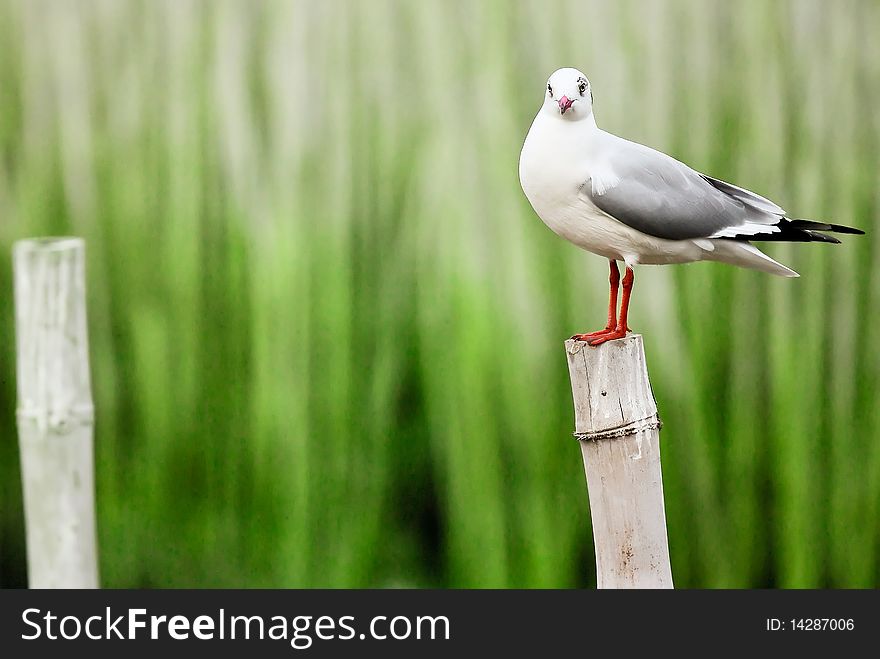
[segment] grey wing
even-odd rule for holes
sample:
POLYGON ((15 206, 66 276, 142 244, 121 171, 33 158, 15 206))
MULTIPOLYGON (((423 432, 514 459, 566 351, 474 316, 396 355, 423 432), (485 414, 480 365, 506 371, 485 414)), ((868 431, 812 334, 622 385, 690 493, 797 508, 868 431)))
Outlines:
POLYGON ((581 193, 600 209, 618 221, 649 235, 672 240, 730 237, 745 238, 779 232, 777 225, 784 216, 784 211, 774 203, 747 190, 703 175, 671 157, 647 147, 621 139, 609 147, 601 159, 604 180, 588 179, 581 188, 581 193))

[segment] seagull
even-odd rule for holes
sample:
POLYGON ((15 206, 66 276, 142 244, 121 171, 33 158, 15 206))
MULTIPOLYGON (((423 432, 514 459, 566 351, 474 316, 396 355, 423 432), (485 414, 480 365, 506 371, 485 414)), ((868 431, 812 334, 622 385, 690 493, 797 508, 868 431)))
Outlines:
POLYGON ((571 337, 594 346, 627 336, 627 319, 635 266, 687 263, 704 260, 717 261, 787 277, 799 277, 796 272, 759 251, 750 241, 841 242, 824 232, 863 234, 861 230, 846 226, 786 217, 786 212, 774 202, 746 189, 705 175, 664 153, 598 129, 594 116, 592 88, 584 73, 573 68, 555 70, 547 82, 543 102, 529 130, 520 155, 519 176, 522 189, 537 215, 552 231, 581 248, 610 260, 610 291, 608 319, 605 329, 571 337), (625 264, 619 317, 617 313, 618 292, 621 282, 618 260, 625 264))

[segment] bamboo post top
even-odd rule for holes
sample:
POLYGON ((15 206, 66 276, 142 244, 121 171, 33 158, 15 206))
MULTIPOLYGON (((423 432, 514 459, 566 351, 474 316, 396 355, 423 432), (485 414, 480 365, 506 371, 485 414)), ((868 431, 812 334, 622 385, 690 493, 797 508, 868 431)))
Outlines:
POLYGON ((77 238, 45 238, 18 241, 12 250, 15 279, 18 417, 20 423, 35 422, 41 427, 63 427, 79 422, 91 423, 93 415, 85 301, 85 242, 77 238))
POLYGON ((575 436, 579 439, 600 439, 624 436, 638 431, 661 427, 655 402, 648 377, 642 337, 638 334, 629 334, 624 338, 608 342, 598 347, 593 347, 581 341, 567 340, 565 344, 572 384, 575 412, 575 436))
POLYGON ((15 242, 13 249, 15 253, 38 252, 44 253, 47 251, 64 251, 70 249, 84 249, 85 245, 85 241, 81 238, 76 237, 59 236, 55 237, 42 237, 25 239, 15 242))

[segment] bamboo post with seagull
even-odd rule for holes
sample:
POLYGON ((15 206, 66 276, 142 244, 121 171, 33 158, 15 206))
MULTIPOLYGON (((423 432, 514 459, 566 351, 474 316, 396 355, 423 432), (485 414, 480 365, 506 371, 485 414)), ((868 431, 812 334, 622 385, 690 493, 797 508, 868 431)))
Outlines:
POLYGON ((24 500, 29 584, 31 588, 98 588, 98 576, 94 489, 93 427, 94 417, 90 378, 86 313, 84 240, 72 238, 22 240, 13 247, 18 405, 17 415, 24 500))

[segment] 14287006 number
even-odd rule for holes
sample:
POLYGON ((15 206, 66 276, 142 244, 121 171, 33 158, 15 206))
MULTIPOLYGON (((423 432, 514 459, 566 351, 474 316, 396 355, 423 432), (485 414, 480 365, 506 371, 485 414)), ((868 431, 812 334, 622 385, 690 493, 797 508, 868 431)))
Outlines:
POLYGON ((850 631, 854 629, 854 623, 853 619, 822 618, 808 618, 804 619, 790 619, 791 630, 808 631, 818 631, 831 630, 829 631, 843 630, 850 631))

